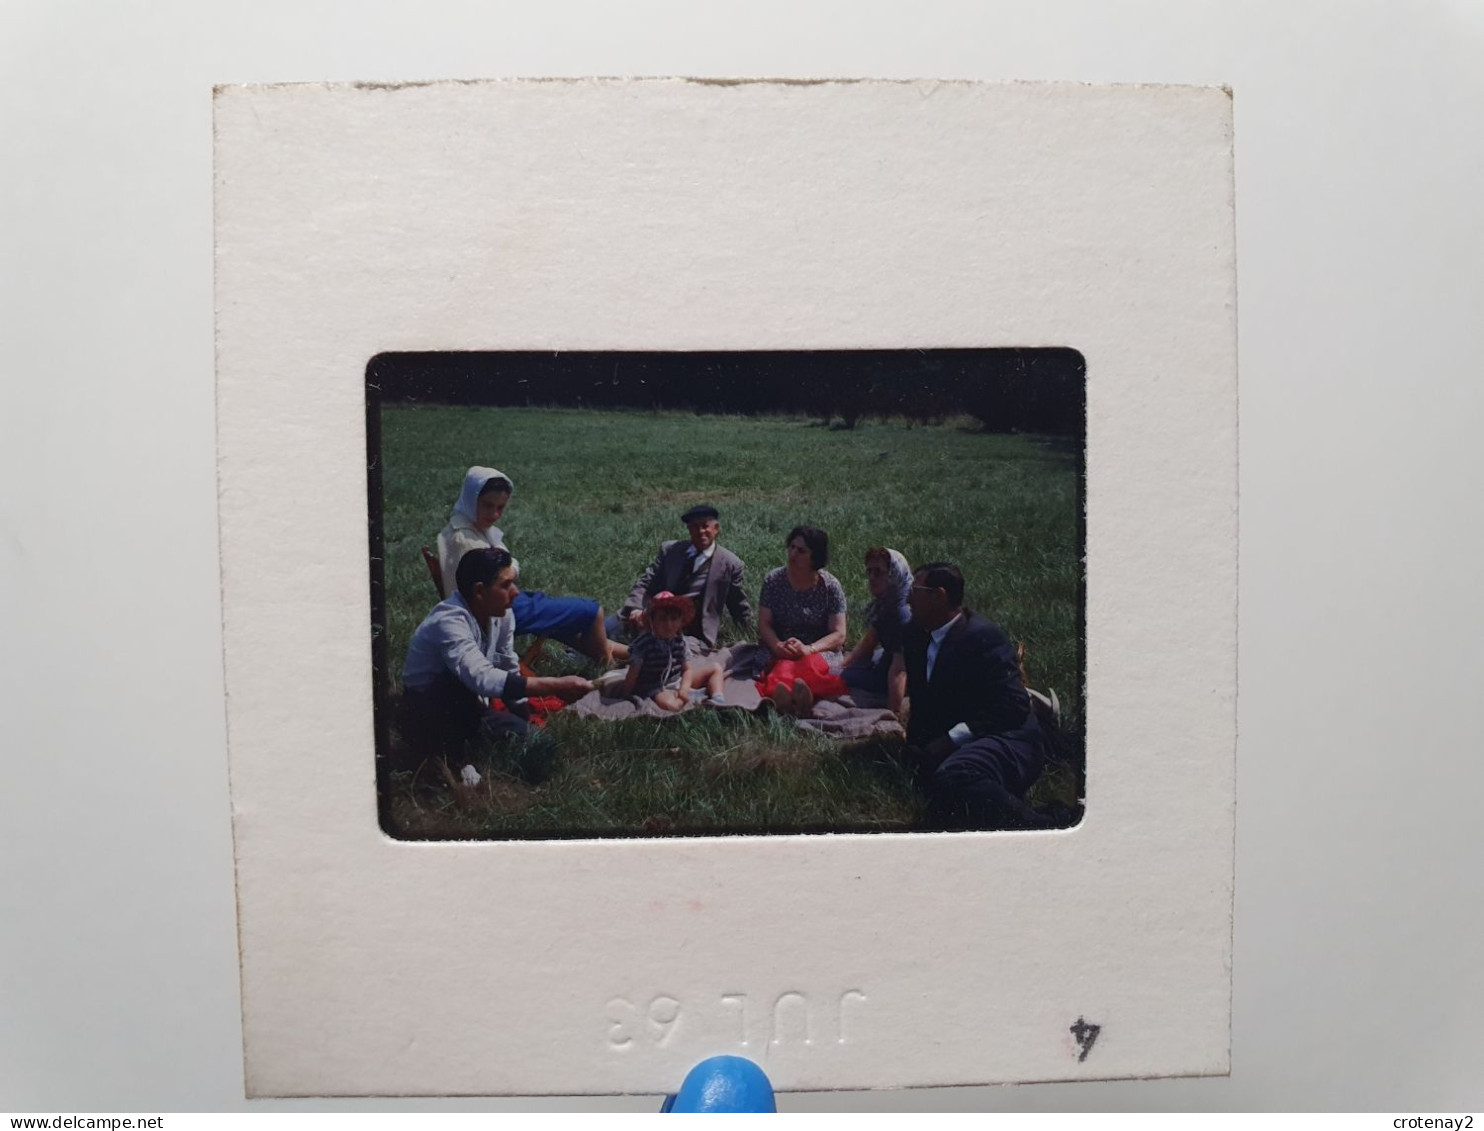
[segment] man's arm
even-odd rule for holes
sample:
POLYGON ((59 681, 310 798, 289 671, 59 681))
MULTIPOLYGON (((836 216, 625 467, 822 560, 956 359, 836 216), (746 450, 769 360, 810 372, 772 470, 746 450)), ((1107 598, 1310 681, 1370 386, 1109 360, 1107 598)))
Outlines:
POLYGON ((965 682, 973 689, 970 700, 962 705, 961 719, 947 732, 956 747, 978 738, 1018 729, 1025 725, 1030 708, 1029 698, 1020 682, 1013 647, 1004 636, 986 629, 974 635, 963 661, 971 665, 971 679, 965 682))
POLYGON ((746 594, 743 562, 734 556, 725 601, 729 614, 739 627, 745 629, 751 625, 752 611, 746 594))
POLYGON ((481 650, 479 642, 465 620, 449 617, 438 624, 436 638, 445 666, 468 690, 481 697, 517 700, 527 696, 526 679, 517 671, 506 671, 494 665, 481 650))
POLYGON ((534 676, 525 680, 525 691, 527 695, 535 697, 556 696, 570 703, 579 699, 596 688, 593 682, 583 677, 572 675, 567 676, 545 677, 534 676))
POLYGON ((904 725, 906 720, 908 682, 904 650, 899 650, 894 655, 888 671, 888 706, 904 725))

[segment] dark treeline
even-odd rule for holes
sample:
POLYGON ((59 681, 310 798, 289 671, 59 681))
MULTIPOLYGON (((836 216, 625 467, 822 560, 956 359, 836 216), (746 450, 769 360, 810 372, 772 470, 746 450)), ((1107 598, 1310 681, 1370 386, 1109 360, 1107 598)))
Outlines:
POLYGON ((472 405, 555 405, 598 408, 679 409, 712 412, 805 414, 854 426, 863 417, 897 417, 926 422, 966 413, 989 430, 1081 435, 1084 429, 1085 368, 1082 356, 1071 348, 844 351, 644 353, 589 352, 389 353, 376 356, 368 365, 368 387, 381 403, 421 402, 472 405))

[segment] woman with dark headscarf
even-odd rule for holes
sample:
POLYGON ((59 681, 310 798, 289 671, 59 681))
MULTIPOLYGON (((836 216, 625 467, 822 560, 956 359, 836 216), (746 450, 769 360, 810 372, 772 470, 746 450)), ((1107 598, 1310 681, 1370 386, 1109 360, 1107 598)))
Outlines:
POLYGON ((894 681, 889 678, 892 658, 901 648, 903 630, 911 618, 908 602, 913 576, 906 558, 896 550, 875 546, 865 552, 865 563, 868 587, 873 600, 866 614, 866 631, 845 662, 841 675, 857 701, 870 697, 885 698, 892 711, 899 711, 905 694, 905 671, 894 681))
MULTIPOLYGON (((466 471, 461 491, 448 522, 436 541, 445 594, 455 592, 454 579, 459 560, 468 550, 486 548, 508 549, 497 521, 501 518, 513 494, 513 481, 501 471, 493 468, 475 466, 466 471)), ((627 659, 627 647, 609 642, 606 634, 602 609, 597 601, 578 597, 555 597, 542 592, 521 590, 512 606, 518 633, 550 637, 577 649, 606 667, 627 659)))
POLYGON ((830 655, 838 662, 838 650, 845 641, 846 599, 840 583, 824 567, 828 561, 828 535, 822 530, 809 526, 796 526, 786 539, 787 565, 768 573, 762 585, 758 622, 759 640, 774 657, 757 686, 760 695, 772 699, 781 712, 803 716, 808 715, 817 699, 840 697, 848 692, 845 682, 829 668, 830 655))

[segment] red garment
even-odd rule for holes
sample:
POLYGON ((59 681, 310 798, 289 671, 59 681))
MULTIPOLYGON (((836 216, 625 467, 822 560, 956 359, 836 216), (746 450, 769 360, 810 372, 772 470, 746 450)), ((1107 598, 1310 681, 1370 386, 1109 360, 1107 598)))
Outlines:
MULTIPOLYGON (((529 697, 526 701, 530 709, 529 723, 536 726, 544 726, 546 718, 550 715, 562 709, 566 704, 564 700, 555 696, 529 697)), ((491 701, 491 705, 494 709, 502 711, 509 711, 502 700, 496 699, 491 701)))
POLYGON ((546 717, 563 709, 566 705, 565 699, 555 696, 538 696, 527 699, 532 711, 532 721, 538 725, 544 725, 546 717))
POLYGON ((755 685, 763 698, 770 698, 775 687, 781 684, 791 688, 796 679, 802 679, 816 699, 834 699, 848 694, 848 688, 842 677, 830 674, 826 660, 819 653, 812 653, 800 660, 776 659, 755 685))

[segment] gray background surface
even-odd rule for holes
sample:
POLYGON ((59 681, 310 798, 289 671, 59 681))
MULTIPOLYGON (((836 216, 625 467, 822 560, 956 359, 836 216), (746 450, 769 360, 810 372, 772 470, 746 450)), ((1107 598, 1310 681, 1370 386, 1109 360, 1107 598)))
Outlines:
MULTIPOLYGON (((96 4, 8 0, 0 6, 0 374, 0 719, 6 783, 0 802, 0 1108, 14 1110, 210 1110, 243 1108, 216 562, 212 360, 211 97, 213 83, 596 74, 1007 78, 1229 83, 1236 91, 1242 491, 1238 832, 1233 1065, 1231 1078, 785 1097, 785 1109, 1374 1109, 1426 1113, 1484 1108, 1484 1001, 1476 801, 1484 793, 1475 705, 1484 675, 1484 606, 1473 578, 1480 555, 1479 356, 1484 339, 1484 231, 1474 202, 1484 181, 1484 6, 1461 3, 985 3, 282 3, 161 2, 132 11, 96 4)), ((653 1110, 652 1099, 257 1102, 251 1108, 653 1110)))

